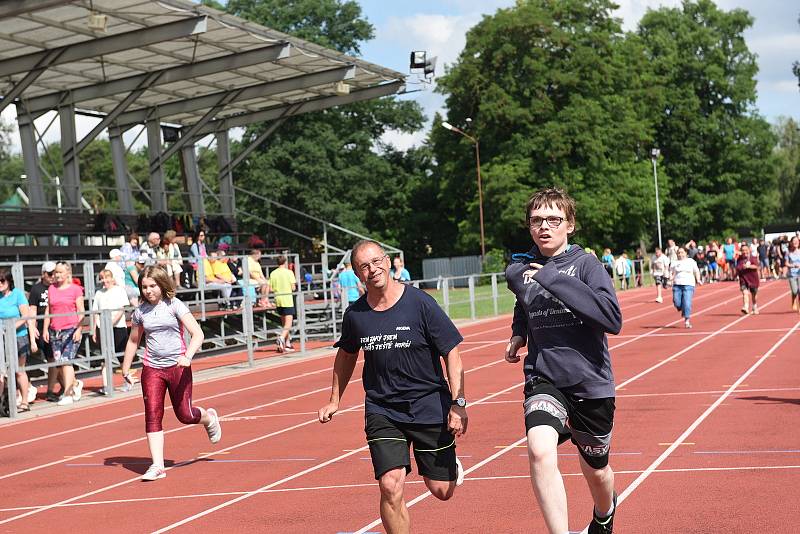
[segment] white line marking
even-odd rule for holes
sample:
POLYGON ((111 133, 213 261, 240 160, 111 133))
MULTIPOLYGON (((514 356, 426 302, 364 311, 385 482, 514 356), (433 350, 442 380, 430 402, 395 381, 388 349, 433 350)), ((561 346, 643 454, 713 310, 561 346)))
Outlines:
POLYGON ((692 433, 736 388, 741 383, 749 376, 779 347, 787 340, 792 333, 800 327, 800 322, 797 322, 794 327, 776 342, 762 357, 737 379, 735 383, 730 387, 708 408, 677 438, 673 444, 669 447, 622 492, 618 498, 618 503, 622 503, 644 480, 680 446, 692 433))

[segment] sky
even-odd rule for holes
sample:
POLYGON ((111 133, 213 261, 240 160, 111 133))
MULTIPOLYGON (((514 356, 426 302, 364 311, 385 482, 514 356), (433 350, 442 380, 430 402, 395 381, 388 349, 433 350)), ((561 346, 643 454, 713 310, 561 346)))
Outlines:
MULTIPOLYGON (((385 0, 359 0, 365 17, 375 26, 375 39, 362 45, 362 57, 367 60, 407 74, 409 54, 412 50, 425 50, 430 56, 438 56, 437 74, 443 73, 446 65, 456 60, 465 43, 466 32, 485 16, 493 14, 497 9, 514 5, 514 0, 405 0, 401 2, 385 0)), ((744 34, 750 50, 757 54, 760 71, 757 76, 757 109, 772 123, 780 116, 790 116, 800 121, 800 91, 791 71, 792 62, 800 60, 800 4, 787 0, 717 0, 717 6, 726 10, 741 8, 747 10, 755 19, 753 26, 744 34)), ((615 14, 622 19, 624 30, 635 30, 637 23, 649 8, 664 6, 675 7, 681 5, 679 0, 616 0, 620 7, 615 14)), ((423 107, 429 121, 437 111, 446 114, 443 95, 434 92, 435 81, 423 90, 401 97, 418 101, 423 107)), ((383 139, 403 150, 423 141, 428 132, 427 128, 412 135, 390 131, 383 139)), ((79 138, 89 132, 97 121, 79 116, 77 128, 79 138)), ((45 137, 48 142, 60 140, 57 121, 45 137)), ((4 120, 16 125, 13 106, 9 106, 2 114, 4 120)), ((41 131, 51 119, 51 113, 36 121, 41 131)), ((18 151, 19 139, 17 131, 12 134, 12 143, 18 151)), ((136 145, 144 143, 143 135, 136 145)), ((128 132, 131 139, 136 132, 128 132)))

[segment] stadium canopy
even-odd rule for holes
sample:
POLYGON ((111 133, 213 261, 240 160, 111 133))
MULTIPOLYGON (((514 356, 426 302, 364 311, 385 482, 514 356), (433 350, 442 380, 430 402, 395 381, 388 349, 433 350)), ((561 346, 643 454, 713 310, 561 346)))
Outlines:
POLYGON ((185 0, 7 0, 0 3, 0 110, 13 103, 16 107, 31 209, 48 209, 48 201, 37 149, 42 140, 33 120, 52 110, 57 110, 61 129, 61 147, 64 170, 60 182, 65 208, 81 210, 81 190, 78 154, 105 129, 109 133, 120 212, 133 215, 132 178, 126 167, 123 133, 134 126, 145 124, 150 162, 150 188, 145 192, 154 211, 166 211, 167 201, 162 163, 176 153, 182 157, 191 212, 204 216, 203 185, 198 174, 194 144, 205 135, 216 135, 220 175, 219 199, 223 214, 232 218, 235 212, 232 170, 289 116, 404 92, 406 79, 403 74, 185 0), (231 162, 228 130, 267 120, 273 125, 231 162), (75 114, 88 114, 101 120, 92 131, 81 139, 76 138, 75 114))

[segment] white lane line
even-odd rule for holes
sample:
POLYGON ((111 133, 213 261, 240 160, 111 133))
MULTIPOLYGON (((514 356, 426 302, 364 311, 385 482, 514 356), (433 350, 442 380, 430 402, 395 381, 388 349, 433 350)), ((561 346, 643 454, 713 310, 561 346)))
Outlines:
MULTIPOLYGON (((220 454, 299 428, 318 422, 316 418, 288 427, 209 453, 200 454, 195 458, 178 463, 165 470, 170 470, 196 461, 201 459, 220 454)), ((109 490, 141 479, 137 476, 87 493, 63 500, 48 506, 44 507, 0 521, 0 525, 38 513, 51 509, 58 505, 71 502, 109 490)), ((312 391, 299 394, 292 397, 281 399, 228 414, 232 416, 291 400, 295 400, 313 394, 331 390, 329 385, 312 391)), ((13 474, 18 474, 35 470, 50 466, 69 462, 75 459, 117 447, 111 446, 96 451, 92 451, 78 455, 67 456, 60 460, 18 472, 13 474)), ((466 370, 465 373, 470 373, 504 362, 504 360, 497 360, 466 370)), ((363 403, 357 405, 338 412, 339 415, 363 407, 363 403)), ((193 427, 195 425, 183 425, 183 426, 164 432, 166 434, 193 427)), ((145 438, 138 438, 123 444, 128 444, 147 439, 145 438)), ((480 349, 485 347, 477 347, 462 351, 462 353, 480 349)), ((362 379, 352 379, 350 383, 358 383, 362 379)), ((12 475, 4 475, 1 479, 12 475)))
POLYGON ((618 500, 620 504, 629 496, 650 476, 694 431, 717 407, 735 391, 737 387, 759 367, 764 363, 769 356, 789 338, 792 333, 800 327, 800 322, 797 322, 792 329, 782 337, 754 364, 746 371, 710 406, 705 411, 647 468, 619 495, 618 500))
MULTIPOLYGON (((195 494, 170 495, 166 496, 133 498, 93 501, 75 502, 61 505, 57 508, 68 508, 123 504, 138 502, 150 502, 167 501, 174 502, 180 499, 193 499, 244 495, 247 491, 231 491, 229 492, 219 492, 195 494)), ((800 465, 773 465, 767 466, 711 467, 658 469, 653 473, 693 473, 716 472, 756 471, 787 470, 800 469, 800 465)), ((269 489, 259 493, 271 494, 298 492, 351 489, 374 488, 375 482, 363 483, 269 489)), ((501 480, 530 479, 530 474, 483 477, 467 477, 464 482, 489 482, 501 480)), ((22 507, 0 508, 0 513, 30 510, 41 507, 41 505, 22 507)), ((639 475, 643 470, 623 470, 614 472, 619 475, 639 475)), ((407 480, 405 485, 417 485, 424 484, 424 480, 407 480)), ((566 477, 583 477, 581 472, 561 474, 566 477)))
MULTIPOLYGON (((617 394, 615 398, 660 397, 680 396, 693 395, 717 395, 725 392, 725 390, 707 390, 705 391, 667 392, 661 393, 617 394)), ((779 388, 767 388, 739 389, 735 390, 737 394, 746 393, 764 393, 786 391, 800 391, 800 387, 783 387, 779 388)), ((522 403, 517 398, 510 400, 502 400, 490 401, 485 404, 495 404, 522 403)))
MULTIPOLYGON (((233 499, 226 501, 215 506, 171 524, 156 531, 152 534, 161 534, 219 510, 263 492, 276 486, 327 466, 341 459, 345 458, 362 451, 368 450, 368 446, 363 446, 332 459, 292 475, 283 479, 266 485, 254 491, 248 492, 233 499)), ((472 406, 477 405, 506 392, 514 388, 522 387, 523 383, 519 383, 489 395, 472 403, 472 406)), ((505 360, 499 360, 498 363, 505 360)))
MULTIPOLYGON (((716 332, 696 342, 689 347, 681 350, 660 363, 645 370, 626 381, 621 384, 617 385, 615 389, 619 389, 624 386, 648 374, 667 362, 686 352, 691 348, 696 346, 713 337, 718 333, 748 317, 749 316, 741 316, 716 332)), ((465 471, 465 473, 472 472, 477 468, 488 463, 512 450, 519 445, 526 442, 527 438, 524 437, 509 445, 475 466, 465 471)), ((358 530, 353 534, 363 534, 369 529, 381 524, 381 519, 379 518, 358 530)), ((405 506, 410 507, 430 496, 431 492, 426 492, 421 495, 407 502, 405 506)), ((785 297, 785 292, 760 307, 762 310, 776 301, 785 297)), ((741 383, 740 381, 730 387, 733 389, 741 383)), ((787 338, 792 332, 788 332, 782 339, 787 338)))

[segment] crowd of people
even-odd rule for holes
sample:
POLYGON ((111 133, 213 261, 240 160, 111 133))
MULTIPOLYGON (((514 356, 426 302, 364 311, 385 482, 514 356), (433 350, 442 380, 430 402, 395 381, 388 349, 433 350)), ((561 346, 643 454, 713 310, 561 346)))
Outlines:
MULTIPOLYGON (((203 286, 206 290, 218 290, 221 297, 220 310, 231 310, 241 306, 244 291, 248 291, 258 306, 276 310, 281 319, 281 329, 275 340, 278 352, 292 352, 291 331, 295 310, 293 293, 297 290, 295 276, 285 256, 277 257, 277 265, 267 277, 261 263, 263 254, 259 248, 251 249, 245 259, 236 261, 228 255, 230 244, 223 240, 213 248, 207 245, 205 231, 201 228, 193 237, 187 258, 183 257, 175 231, 151 232, 142 244, 137 233, 132 233, 121 247, 109 250, 109 259, 97 274, 98 290, 89 298, 94 319, 89 321, 88 335, 95 347, 99 347, 101 342, 99 312, 107 311, 111 313, 113 352, 123 354, 131 332, 128 323, 131 307, 135 310, 147 302, 142 299, 142 281, 147 270, 156 266, 165 272, 174 288, 203 286), (202 270, 205 284, 200 284, 198 278, 202 270), (246 270, 250 283, 243 283, 246 270)), ((71 264, 64 261, 42 263, 40 276, 26 295, 23 289, 16 286, 10 269, 0 267, 0 319, 16 318, 18 369, 27 365, 32 354, 38 354, 40 361, 57 364, 47 368, 47 388, 44 396, 46 400, 64 406, 80 401, 83 393, 83 381, 76 378, 73 363, 78 356, 83 341, 86 294, 81 278, 73 276, 71 264)), ((17 371, 15 375, 17 387, 17 409, 26 413, 37 397, 37 390, 30 381, 25 371, 17 371)), ((104 362, 101 368, 102 386, 98 393, 105 394, 109 385, 104 362)), ((0 369, 0 394, 5 400, 5 370, 0 369)), ((7 406, 0 406, 1 413, 7 406)))

